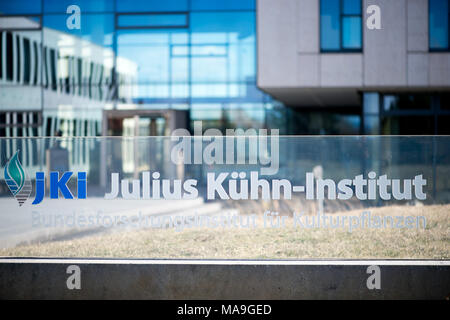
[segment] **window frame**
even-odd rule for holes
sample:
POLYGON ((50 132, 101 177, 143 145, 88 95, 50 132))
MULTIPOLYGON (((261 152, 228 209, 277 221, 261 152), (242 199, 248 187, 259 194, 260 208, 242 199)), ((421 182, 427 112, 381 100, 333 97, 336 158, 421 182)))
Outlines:
POLYGON ((343 14, 343 0, 339 0, 339 24, 340 22, 339 31, 339 43, 340 49, 326 49, 322 48, 322 38, 321 34, 322 26, 322 10, 321 5, 322 1, 320 0, 318 6, 319 4, 319 45, 320 53, 362 53, 364 46, 363 11, 363 0, 360 0, 361 6, 361 14, 343 14), (348 18, 350 17, 357 17, 361 18, 361 27, 360 25, 361 33, 361 48, 356 49, 354 48, 345 48, 343 45, 343 22, 344 18, 348 18))
POLYGON ((428 0, 428 17, 427 15, 428 21, 428 46, 429 52, 450 52, 450 0, 447 0, 448 4, 448 10, 447 14, 448 18, 448 29, 447 33, 448 41, 447 48, 432 48, 431 45, 431 32, 430 21, 431 21, 430 17, 431 13, 430 6, 430 1, 432 0, 428 0))
POLYGON ((134 30, 138 29, 142 30, 149 29, 189 29, 190 25, 190 17, 189 12, 185 11, 175 11, 173 12, 132 12, 120 13, 116 12, 114 19, 115 20, 114 24, 115 30, 134 30), (119 20, 119 16, 169 16, 174 15, 184 16, 186 20, 185 19, 185 24, 181 25, 182 24, 166 25, 156 25, 158 24, 152 25, 120 25, 119 20))

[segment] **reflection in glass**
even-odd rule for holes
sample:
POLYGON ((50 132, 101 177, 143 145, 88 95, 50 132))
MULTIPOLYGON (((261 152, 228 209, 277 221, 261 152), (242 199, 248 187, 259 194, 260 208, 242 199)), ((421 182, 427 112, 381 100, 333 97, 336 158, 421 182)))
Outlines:
POLYGON ((119 28, 126 27, 150 27, 154 28, 175 27, 187 27, 188 19, 187 14, 181 13, 183 14, 135 14, 131 15, 127 14, 123 14, 118 16, 117 24, 119 28))
MULTIPOLYGON (((44 256, 137 258, 262 259, 312 259, 325 258, 354 259, 447 259, 449 255, 447 242, 448 232, 450 182, 447 178, 450 167, 450 137, 279 137, 279 164, 277 172, 271 176, 265 176, 269 190, 276 188, 274 179, 286 179, 288 187, 311 185, 314 197, 308 199, 303 192, 288 194, 281 188, 281 196, 261 200, 261 193, 252 199, 212 199, 208 194, 207 173, 241 172, 247 176, 265 165, 248 162, 258 149, 250 149, 250 139, 243 163, 237 163, 235 156, 229 164, 217 163, 175 163, 171 160, 172 142, 170 137, 124 137, 76 138, 0 139, 0 162, 5 163, 20 148, 19 158, 25 172, 34 180, 36 172, 52 166, 55 150, 62 151, 69 157, 64 170, 87 172, 87 198, 82 200, 46 197, 39 206, 29 205, 33 197, 20 209, 5 184, 0 184, 0 199, 3 210, 0 216, 0 251, 2 256, 44 256), (229 225, 194 224, 197 218, 229 217, 237 214, 241 217, 257 216, 257 226, 251 228, 229 225), (170 197, 172 187, 164 188, 164 180, 175 188, 174 179, 180 179, 182 184, 188 179, 195 179, 197 193, 191 198, 170 197), (135 184, 141 187, 131 200, 131 193, 120 192, 114 200, 105 198, 105 194, 110 193, 113 180, 112 173, 116 173, 125 186, 135 184), (280 216, 286 216, 286 225, 268 229, 263 226, 264 213, 275 207, 280 216), (421 227, 398 226, 409 217, 422 217, 421 227), (307 182, 307 173, 314 172, 319 165, 323 175, 307 182), (164 218, 175 223, 140 224, 153 218, 157 220, 164 218), (324 218, 320 223, 314 223, 312 218, 317 216, 319 206, 324 218), (352 230, 348 228, 351 217, 357 217, 359 221, 352 230), (293 213, 304 217, 293 227, 293 213), (335 222, 345 216, 349 220, 343 225, 335 222), (319 191, 323 194, 323 201, 317 202, 319 191), (360 221, 365 211, 367 223, 360 221), (161 186, 159 194, 153 186, 161 186), (384 217, 390 218, 383 226, 384 217)), ((164 126, 164 120, 128 116, 118 119, 126 134, 136 131, 147 133, 164 126)), ((232 189, 231 178, 220 184, 229 196, 232 189)), ((62 130, 69 130, 78 124, 65 120, 61 125, 62 130)), ((194 139, 188 137, 190 154, 194 152, 194 139)), ((76 184, 73 180, 67 187, 76 192, 76 184)), ((208 137, 202 145, 206 147, 213 141, 208 137)), ((225 151, 235 151, 235 146, 225 147, 225 151)))
POLYGON ((361 116, 357 114, 343 114, 339 112, 331 110, 326 112, 322 112, 311 110, 294 109, 290 108, 287 117, 287 124, 289 132, 296 135, 306 135, 310 134, 317 135, 356 135, 360 133, 361 120, 361 116))
POLYGON ((41 41, 41 31, 22 31, 18 32, 8 31, 0 31, 1 51, 0 76, 2 83, 0 87, 0 110, 14 111, 23 110, 41 110, 41 105, 42 91, 39 86, 41 82, 40 71, 41 73, 41 53, 40 49, 41 41), (20 55, 16 54, 21 51, 20 55), (26 94, 23 93, 26 89, 26 94))
POLYGON ((188 0, 166 0, 162 1, 144 0, 132 0, 134 1, 126 0, 116 0, 116 10, 119 12, 148 12, 187 11, 188 9, 188 0))
POLYGON ((357 49, 361 48, 362 29, 361 26, 361 17, 344 17, 342 20, 343 33, 342 44, 343 48, 348 49, 357 49))
MULTIPOLYGON (((88 15, 81 30, 73 30, 66 32, 59 15, 48 15, 43 17, 45 26, 43 32, 44 42, 43 53, 43 74, 44 86, 52 88, 52 91, 60 91, 69 96, 73 95, 99 101, 112 100, 115 94, 111 85, 114 77, 114 62, 115 56, 112 49, 113 25, 113 15, 88 15), (96 20, 107 21, 101 28, 96 28, 96 20)), ((132 62, 128 62, 129 66, 127 70, 123 68, 119 70, 118 80, 124 77, 132 77, 132 62)), ((70 97, 64 104, 71 105, 70 97)))
POLYGON ((40 14, 42 9, 41 6, 41 1, 31 0, 17 0, 13 1, 0 1, 0 13, 5 15, 10 14, 40 14))
POLYGON ((113 47, 114 22, 114 14, 87 14, 82 16, 80 29, 68 29, 66 24, 67 14, 52 14, 50 15, 44 15, 43 22, 44 27, 54 33, 58 30, 61 34, 61 38, 67 35, 69 35, 83 39, 104 47, 113 47))
POLYGON ((434 134, 434 117, 430 116, 391 116, 382 119, 382 135, 424 135, 434 134))
POLYGON ((449 8, 449 0, 429 0, 429 33, 430 49, 443 50, 449 49, 449 17, 450 13, 449 8))
POLYGON ((117 32, 118 56, 125 60, 118 60, 117 63, 118 68, 122 68, 122 64, 129 60, 136 64, 136 77, 130 82, 122 84, 121 88, 128 88, 133 97, 135 102, 142 103, 148 99, 165 98, 178 98, 187 97, 189 93, 187 88, 188 76, 188 56, 172 55, 175 47, 187 46, 188 40, 188 35, 186 29, 159 29, 133 30, 121 30, 117 32))
POLYGON ((360 15, 361 13, 361 0, 342 0, 342 10, 343 14, 348 15, 360 15))
POLYGON ((256 72, 255 53, 255 29, 254 31, 255 19, 254 14, 249 12, 228 12, 224 13, 191 13, 192 69, 191 82, 216 81, 214 82, 249 81, 254 81, 256 72))
POLYGON ((321 50, 326 51, 359 50, 362 48, 362 28, 361 5, 361 0, 321 0, 320 4, 321 26, 320 24, 321 46, 321 50))
POLYGON ((363 105, 364 103, 363 110, 364 114, 378 115, 379 113, 379 94, 377 93, 372 92, 368 92, 363 94, 363 105))
POLYGON ((383 111, 406 110, 427 110, 431 109, 431 104, 432 96, 425 94, 419 94, 411 95, 402 94, 398 95, 383 95, 383 111))
POLYGON ((320 4, 321 16, 321 50, 340 50, 340 0, 321 0, 320 4))
POLYGON ((249 129, 251 128, 256 129, 260 129, 264 128, 265 120, 265 111, 263 106, 258 104, 252 104, 247 103, 243 104, 230 104, 224 113, 224 127, 232 129, 235 128, 249 129))
POLYGON ((0 19, 0 29, 4 30, 9 29, 13 30, 14 29, 39 29, 41 26, 40 17, 38 16, 1 16, 0 19))
MULTIPOLYGON (((113 11, 114 7, 113 1, 109 0, 44 0, 44 13, 66 13, 68 7, 72 5, 76 5, 80 7, 82 13, 95 12, 109 12, 113 11)), ((34 2, 40 2, 39 0, 34 2)))
MULTIPOLYGON (((166 29, 162 28, 136 29, 117 30, 117 45, 118 57, 133 61, 136 65, 137 74, 136 83, 121 84, 119 90, 130 90, 134 102, 140 104, 167 102, 171 104, 185 103, 189 97, 192 103, 200 102, 204 103, 208 101, 213 104, 215 99, 223 98, 236 99, 249 102, 262 102, 262 94, 256 89, 255 82, 256 65, 255 58, 255 18, 253 12, 196 12, 190 14, 189 23, 189 29, 179 28, 166 29)), ((129 15, 126 19, 132 19, 136 16, 129 15)), ((122 62, 118 61, 117 66, 121 66, 122 62)))
POLYGON ((230 0, 222 1, 200 0, 191 0, 191 11, 214 10, 255 10, 255 5, 256 1, 252 0, 230 0))

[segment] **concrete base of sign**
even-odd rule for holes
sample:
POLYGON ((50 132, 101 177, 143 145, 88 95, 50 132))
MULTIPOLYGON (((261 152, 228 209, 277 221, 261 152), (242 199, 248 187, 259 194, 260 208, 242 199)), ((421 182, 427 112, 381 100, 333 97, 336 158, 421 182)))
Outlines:
POLYGON ((0 258, 0 299, 450 299, 450 261, 387 260, 337 261, 310 260, 306 261, 182 260, 128 260, 92 259, 34 259, 0 258), (367 268, 373 265, 380 266, 380 289, 369 289, 367 283, 372 274, 367 268), (74 288, 74 277, 78 277, 80 289, 74 288), (78 266, 80 273, 75 276, 74 270, 73 265, 78 266))

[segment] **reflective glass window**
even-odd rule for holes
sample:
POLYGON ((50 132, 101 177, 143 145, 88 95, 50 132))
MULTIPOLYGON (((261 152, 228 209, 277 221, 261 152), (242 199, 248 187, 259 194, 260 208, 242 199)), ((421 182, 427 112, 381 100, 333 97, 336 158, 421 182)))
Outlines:
POLYGON ((343 0, 342 3, 342 10, 343 14, 350 15, 360 15, 361 13, 361 1, 359 0, 343 0))
POLYGON ((243 82, 254 81, 256 72, 255 51, 255 15, 251 12, 235 12, 205 13, 192 13, 190 21, 191 39, 192 82, 196 83, 201 82, 231 82, 236 81, 243 82))
POLYGON ((42 8, 41 7, 41 0, 16 0, 14 1, 0 1, 0 15, 17 14, 37 14, 41 13, 42 8))
POLYGON ((184 12, 179 14, 135 14, 131 15, 129 14, 119 15, 117 25, 120 28, 129 27, 151 28, 178 27, 187 27, 188 23, 188 16, 184 12))
POLYGON ((362 15, 361 0, 320 0, 320 21, 321 27, 320 32, 321 40, 321 51, 358 51, 362 49, 362 15))
POLYGON ((189 68, 188 56, 184 55, 177 55, 173 54, 176 48, 188 47, 188 36, 187 29, 129 29, 117 31, 117 43, 118 47, 117 52, 118 57, 117 64, 118 70, 133 70, 133 77, 129 78, 125 84, 121 85, 121 90, 127 90, 132 97, 132 101, 139 103, 144 103, 150 99, 181 98, 186 98, 189 93, 187 82, 188 82, 188 66, 189 68))
POLYGON ((188 11, 188 0, 166 0, 162 1, 146 0, 132 0, 134 1, 126 0, 116 0, 116 10, 119 12, 156 12, 179 11, 188 11))
POLYGON ((321 50, 339 50, 340 48, 340 7, 339 9, 340 1, 338 0, 329 0, 325 1, 321 1, 321 50))
POLYGON ((342 47, 346 49, 361 49, 361 39, 362 35, 361 22, 361 17, 344 17, 342 20, 342 32, 343 30, 342 39, 342 47))
POLYGON ((450 13, 449 8, 449 0, 429 0, 429 45, 431 50, 449 50, 449 17, 450 13))
POLYGON ((66 24, 67 16, 66 14, 51 14, 49 15, 44 15, 43 24, 45 28, 44 32, 47 36, 48 41, 54 41, 48 38, 54 35, 62 39, 66 39, 70 42, 73 37, 88 41, 99 46, 106 46, 111 47, 113 43, 114 25, 114 14, 88 14, 82 15, 81 20, 80 29, 68 29, 66 24), (70 34, 70 38, 66 36, 70 34))
POLYGON ((399 95, 385 95, 383 98, 383 110, 386 112, 398 110, 430 110, 431 106, 432 96, 425 94, 416 94, 412 95, 404 94, 399 95))
POLYGON ((79 6, 81 13, 92 12, 112 12, 114 9, 114 5, 113 1, 107 0, 44 0, 44 13, 66 13, 69 6, 74 5, 79 6))
POLYGON ((200 0, 191 0, 191 11, 214 10, 255 10, 255 0, 230 0, 222 1, 200 0))

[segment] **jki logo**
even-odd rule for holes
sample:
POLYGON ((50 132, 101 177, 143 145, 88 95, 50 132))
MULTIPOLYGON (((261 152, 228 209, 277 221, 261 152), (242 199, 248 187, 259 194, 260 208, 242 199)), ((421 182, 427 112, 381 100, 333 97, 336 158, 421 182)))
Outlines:
MULTIPOLYGON (((50 172, 50 185, 49 190, 51 199, 59 199, 59 190, 65 199, 72 199, 74 198, 72 193, 68 187, 67 184, 69 180, 74 173, 69 171, 64 173, 60 178, 58 172, 50 172)), ((45 195, 45 172, 36 172, 36 193, 34 201, 31 203, 34 205, 39 204, 43 199, 45 195)), ((77 177, 77 199, 86 199, 87 185, 86 172, 78 172, 77 177)))
MULTIPOLYGON (((18 202, 21 207, 28 198, 29 198, 32 188, 31 182, 21 164, 18 157, 19 151, 17 151, 9 160, 5 166, 4 173, 6 183, 9 189, 18 202)), ((75 198, 67 185, 74 172, 68 171, 59 176, 59 172, 50 172, 49 191, 50 199, 58 199, 60 192, 65 199, 71 199, 75 198)), ((36 172, 36 186, 35 198, 32 204, 35 205, 41 203, 45 195, 45 172, 36 172)), ((87 195, 87 172, 77 172, 77 199, 86 199, 87 195)))

